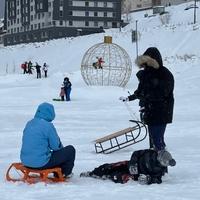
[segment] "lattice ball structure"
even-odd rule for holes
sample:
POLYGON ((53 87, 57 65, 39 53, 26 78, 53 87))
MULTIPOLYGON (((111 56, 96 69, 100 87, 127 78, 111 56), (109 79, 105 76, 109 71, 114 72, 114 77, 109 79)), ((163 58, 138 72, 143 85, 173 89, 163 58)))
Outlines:
POLYGON ((88 49, 84 56, 82 60, 81 67, 81 73, 84 80, 87 85, 106 86, 118 86, 123 87, 126 85, 130 78, 132 70, 132 66, 130 57, 127 53, 123 48, 116 44, 112 43, 112 38, 108 36, 104 38, 104 43, 100 43, 95 45, 88 49), (98 60, 100 60, 101 58, 101 61, 100 66, 98 60))

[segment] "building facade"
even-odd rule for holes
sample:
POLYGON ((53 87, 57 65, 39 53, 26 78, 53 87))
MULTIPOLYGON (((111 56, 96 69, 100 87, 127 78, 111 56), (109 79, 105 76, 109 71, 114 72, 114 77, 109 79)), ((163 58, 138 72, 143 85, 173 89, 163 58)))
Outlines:
POLYGON ((193 0, 122 0, 122 11, 123 13, 127 13, 132 11, 136 11, 138 10, 152 8, 154 6, 164 6, 175 5, 183 3, 195 1, 193 0))
POLYGON ((68 37, 80 35, 84 35, 93 33, 102 32, 106 28, 117 28, 121 26, 121 0, 98 0, 100 1, 92 0, 6 0, 5 9, 5 29, 7 30, 7 34, 4 37, 4 46, 11 45, 22 43, 37 42, 53 39, 64 37, 68 37))
POLYGON ((131 11, 135 11, 137 10, 151 8, 152 6, 152 0, 122 0, 122 11, 123 13, 127 13, 131 11))
POLYGON ((191 2, 195 0, 152 0, 153 7, 155 5, 167 6, 172 5, 177 5, 182 3, 191 2))

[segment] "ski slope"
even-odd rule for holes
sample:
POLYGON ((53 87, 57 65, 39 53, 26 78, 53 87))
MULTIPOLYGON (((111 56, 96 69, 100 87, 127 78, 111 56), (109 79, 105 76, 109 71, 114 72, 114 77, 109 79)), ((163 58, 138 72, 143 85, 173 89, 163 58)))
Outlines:
MULTIPOLYGON (((108 30, 104 33, 80 37, 55 40, 42 43, 26 44, 8 47, 0 47, 0 150, 0 190, 1 200, 34 200, 38 199, 47 200, 64 200, 68 199, 79 200, 98 200, 103 199, 107 200, 136 199, 145 200, 149 199, 176 200, 197 200, 200 196, 200 176, 199 172, 200 166, 200 127, 200 108, 199 104, 200 98, 200 46, 200 11, 197 12, 197 25, 193 25, 193 10, 184 11, 188 3, 167 8, 170 14, 169 24, 163 25, 157 15, 144 19, 144 14, 152 15, 152 10, 135 13, 131 13, 131 23, 120 31, 115 29, 108 30), (93 140, 132 125, 129 121, 131 117, 129 112, 123 103, 118 100, 119 96, 128 95, 127 91, 133 92, 137 85, 135 74, 138 70, 134 63, 136 57, 135 44, 131 42, 131 30, 135 28, 135 20, 138 20, 138 29, 140 33, 139 46, 139 55, 150 46, 156 46, 162 53, 165 66, 171 70, 175 79, 175 100, 174 119, 172 124, 168 125, 165 135, 168 150, 172 153, 177 162, 175 168, 169 168, 169 173, 164 177, 162 185, 140 185, 132 180, 126 184, 116 184, 108 180, 104 181, 95 179, 79 177, 80 172, 90 170, 103 163, 130 159, 132 152, 139 149, 148 148, 148 139, 142 142, 108 155, 95 154, 93 140), (64 145, 72 144, 76 149, 76 160, 74 170, 74 175, 68 183, 46 185, 42 183, 31 185, 20 183, 10 183, 5 180, 5 174, 10 163, 19 161, 22 134, 25 123, 34 116, 37 106, 44 101, 52 103, 55 107, 56 115, 54 124, 64 145), (80 67, 82 58, 87 49, 93 45, 102 42, 105 35, 113 36, 113 42, 123 47, 131 57, 133 65, 133 72, 130 80, 125 88, 113 87, 88 87, 81 78, 80 67), (46 61, 49 65, 49 78, 36 79, 36 74, 30 75, 23 75, 19 65, 26 60, 42 64, 46 61), (54 102, 50 99, 58 97, 64 76, 69 76, 72 84, 71 102, 54 102)), ((133 113, 138 117, 138 101, 128 102, 133 113)))

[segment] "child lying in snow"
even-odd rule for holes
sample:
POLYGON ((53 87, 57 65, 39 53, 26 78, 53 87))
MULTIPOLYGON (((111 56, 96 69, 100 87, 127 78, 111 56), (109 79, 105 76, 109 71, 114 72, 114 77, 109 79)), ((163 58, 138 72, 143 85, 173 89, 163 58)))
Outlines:
POLYGON ((144 150, 140 150, 133 152, 130 161, 123 161, 115 163, 105 164, 101 165, 93 170, 94 171, 82 172, 79 177, 88 177, 99 178, 105 180, 105 179, 109 179, 115 182, 116 183, 122 183, 122 184, 127 182, 131 179, 135 181, 137 181, 141 184, 150 184, 155 183, 159 184, 162 183, 162 177, 167 171, 167 167, 170 166, 175 166, 176 162, 168 151, 164 150, 158 152, 154 150, 148 149, 144 150))

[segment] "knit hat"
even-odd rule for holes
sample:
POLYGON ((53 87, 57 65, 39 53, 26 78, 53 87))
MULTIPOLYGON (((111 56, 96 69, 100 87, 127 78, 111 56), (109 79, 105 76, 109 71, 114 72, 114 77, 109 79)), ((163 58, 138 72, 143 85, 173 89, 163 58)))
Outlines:
POLYGON ((170 166, 174 166, 176 165, 176 161, 174 160, 169 152, 165 150, 162 150, 158 152, 157 160, 159 161, 161 165, 165 167, 170 166))

